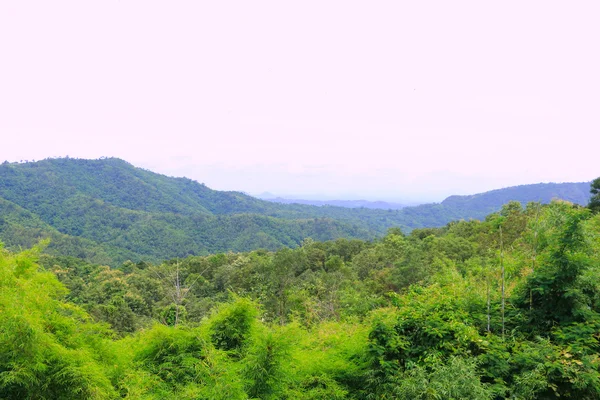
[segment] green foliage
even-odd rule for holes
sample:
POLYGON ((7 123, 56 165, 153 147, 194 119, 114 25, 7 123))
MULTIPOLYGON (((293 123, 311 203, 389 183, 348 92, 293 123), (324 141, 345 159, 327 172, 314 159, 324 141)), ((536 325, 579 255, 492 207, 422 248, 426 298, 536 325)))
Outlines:
POLYGON ((136 353, 134 361, 140 363, 142 367, 165 382, 172 385, 186 383, 194 380, 205 356, 206 345, 197 331, 172 328, 160 325, 156 325, 151 329, 143 333, 139 341, 144 345, 136 353))
POLYGON ((435 285, 425 289, 414 286, 408 294, 401 297, 393 296, 393 302, 397 308, 382 310, 375 314, 369 338, 369 356, 371 367, 369 380, 373 393, 387 390, 388 385, 395 385, 398 374, 414 365, 420 365, 431 368, 453 356, 471 357, 483 353, 484 339, 478 332, 471 315, 466 310, 463 298, 459 298, 446 288, 435 285))
POLYGON ((367 346, 367 329, 365 325, 335 322, 324 322, 309 330, 305 330, 300 328, 288 327, 288 337, 294 340, 291 349, 291 363, 292 369, 289 376, 290 386, 288 390, 289 398, 312 399, 328 399, 355 398, 360 396, 364 389, 364 369, 366 365, 364 358, 367 346))
POLYGON ((592 212, 596 213, 600 211, 600 177, 598 178, 597 178, 592 182, 590 190, 591 196, 588 206, 588 208, 593 211, 592 212))
POLYGON ((528 277, 515 302, 524 308, 530 307, 530 322, 543 332, 547 331, 557 324, 566 324, 574 322, 580 322, 591 317, 590 313, 597 311, 591 308, 594 304, 595 292, 595 287, 586 287, 581 280, 591 266, 591 256, 584 232, 584 221, 590 217, 585 209, 577 209, 571 208, 567 205, 561 205, 560 219, 556 223, 556 227, 549 239, 547 250, 542 259, 541 266, 528 277))
POLYGON ((494 394, 491 389, 480 381, 476 360, 457 357, 452 357, 447 362, 432 366, 430 370, 417 364, 394 378, 395 383, 389 389, 389 394, 379 398, 391 398, 403 400, 471 399, 485 400, 493 398, 494 394))
POLYGON ((169 326, 175 326, 179 322, 185 322, 187 318, 187 311, 185 307, 186 306, 171 304, 164 308, 161 312, 160 319, 163 323, 169 326))
POLYGON ((127 262, 115 269, 68 256, 39 256, 41 247, 15 255, 0 247, 0 398, 21 399, 305 399, 600 399, 600 215, 562 201, 546 205, 510 203, 482 221, 456 221, 441 228, 417 230, 408 235, 393 230, 374 242, 344 239, 322 242, 305 239, 300 248, 191 256, 161 263, 127 262))
POLYGON ((134 360, 137 371, 131 373, 123 385, 123 389, 127 394, 126 398, 185 399, 245 399, 242 384, 237 377, 237 368, 229 363, 225 357, 214 350, 198 329, 186 329, 156 325, 151 330, 141 333, 134 344, 136 348, 134 360))
POLYGON ((35 260, 38 250, 34 249, 13 256, 0 249, 0 398, 13 399, 107 399, 115 397, 114 380, 119 371, 114 354, 109 349, 106 329, 91 322, 88 316, 80 309, 62 300, 66 291, 53 274, 39 271, 35 260))
POLYGON ((291 346, 286 330, 275 329, 267 331, 257 331, 254 336, 243 366, 243 374, 246 379, 247 392, 250 398, 262 399, 265 400, 281 398, 287 384, 288 375, 286 369, 289 362, 289 355, 291 346))
POLYGON ((255 324, 258 312, 255 304, 248 300, 243 298, 238 298, 232 303, 222 305, 210 320, 209 325, 210 337, 212 342, 216 348, 229 352, 238 353, 244 349, 247 344, 249 338, 255 324))

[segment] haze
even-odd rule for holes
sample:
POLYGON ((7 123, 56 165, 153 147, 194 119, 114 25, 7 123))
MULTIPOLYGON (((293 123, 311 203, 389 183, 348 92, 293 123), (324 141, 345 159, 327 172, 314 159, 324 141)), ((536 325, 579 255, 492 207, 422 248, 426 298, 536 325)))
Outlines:
POLYGON ((600 175, 597 165, 600 130, 600 58, 598 50, 600 3, 596 1, 503 1, 352 2, 348 1, 232 1, 5 1, 0 4, 0 160, 17 161, 63 156, 93 158, 112 155, 156 172, 195 179, 215 189, 311 197, 386 200, 440 200, 448 194, 465 194, 525 183, 587 181, 600 175))

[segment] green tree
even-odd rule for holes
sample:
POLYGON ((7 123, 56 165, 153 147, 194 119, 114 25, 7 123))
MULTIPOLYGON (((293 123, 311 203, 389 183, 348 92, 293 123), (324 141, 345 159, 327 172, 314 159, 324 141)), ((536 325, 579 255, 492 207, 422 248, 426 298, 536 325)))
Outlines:
POLYGON ((589 218, 589 210, 575 208, 568 204, 558 203, 554 206, 554 212, 559 211, 558 225, 547 250, 540 258, 540 265, 528 278, 515 299, 515 303, 523 308, 529 308, 530 323, 543 332, 547 332, 557 325, 583 321, 595 312, 592 308, 595 296, 595 290, 590 290, 583 280, 592 263, 588 238, 584 230, 584 221, 589 218))
POLYGON ((591 196, 588 206, 593 212, 600 212, 600 177, 598 177, 592 182, 590 190, 591 196))
POLYGON ((243 373, 247 381, 247 392, 250 398, 267 400, 272 399, 280 399, 288 378, 286 367, 289 363, 290 343, 285 331, 277 329, 275 331, 271 330, 255 333, 248 355, 244 361, 243 373))
POLYGON ((157 324, 149 330, 142 332, 133 343, 135 367, 129 374, 123 385, 123 391, 129 399, 192 400, 240 400, 248 398, 243 391, 241 379, 237 376, 237 370, 221 352, 216 351, 204 337, 199 330, 182 327, 169 327, 157 324))
POLYGON ((255 304, 247 299, 241 298, 236 298, 233 303, 222 305, 208 323, 209 323, 210 338, 215 347, 235 355, 239 355, 242 350, 247 346, 249 338, 256 323, 256 319, 258 312, 255 304))
POLYGON ((82 309, 64 301, 66 289, 51 272, 39 272, 36 261, 40 247, 13 256, 0 248, 0 399, 106 399, 117 398, 112 382, 119 373, 118 362, 107 338, 108 332, 105 326, 91 323, 89 317, 82 309))
POLYGON ((430 370, 420 366, 415 366, 398 376, 396 384, 391 387, 396 399, 405 400, 467 399, 474 399, 483 400, 493 398, 493 393, 489 386, 481 383, 477 364, 475 360, 471 358, 452 357, 448 362, 435 365, 430 370))

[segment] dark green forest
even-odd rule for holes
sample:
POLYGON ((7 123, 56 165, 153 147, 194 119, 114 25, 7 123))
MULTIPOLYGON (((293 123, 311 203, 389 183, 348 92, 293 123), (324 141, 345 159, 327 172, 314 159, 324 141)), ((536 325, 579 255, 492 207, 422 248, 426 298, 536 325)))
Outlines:
POLYGON ((245 252, 260 248, 271 250, 299 247, 305 238, 322 241, 344 238, 371 240, 384 236, 389 228, 396 227, 407 233, 413 229, 443 226, 453 220, 483 219, 487 215, 498 210, 511 199, 524 205, 531 201, 547 203, 556 197, 580 204, 588 204, 590 183, 541 184, 514 187, 471 196, 452 196, 441 203, 391 210, 274 203, 257 199, 239 192, 216 191, 187 178, 172 178, 135 167, 125 161, 114 158, 95 160, 64 158, 23 163, 4 163, 0 165, 0 238, 8 249, 30 248, 40 240, 50 238, 50 244, 44 251, 49 254, 81 258, 93 263, 117 266, 128 260, 156 263, 166 259, 206 255, 225 251, 245 252))
MULTIPOLYGON (((112 267, 75 257, 44 252, 53 242, 43 241, 24 251, 0 250, 0 399, 563 399, 600 399, 600 217, 595 208, 599 195, 595 192, 589 208, 558 200, 550 204, 510 202, 481 220, 455 221, 438 228, 390 229, 377 239, 337 238, 333 240, 304 239, 298 247, 195 255, 160 262, 128 261, 112 267)), ((5 207, 11 210, 10 218, 26 221, 30 229, 43 229, 50 217, 41 218, 15 205, 15 197, 5 207)), ((38 212, 49 205, 42 195, 28 198, 38 212)), ((116 207, 126 199, 104 199, 97 207, 116 207)), ((163 205, 158 197, 144 206, 146 214, 163 205)), ((57 225, 67 211, 56 211, 57 225)))

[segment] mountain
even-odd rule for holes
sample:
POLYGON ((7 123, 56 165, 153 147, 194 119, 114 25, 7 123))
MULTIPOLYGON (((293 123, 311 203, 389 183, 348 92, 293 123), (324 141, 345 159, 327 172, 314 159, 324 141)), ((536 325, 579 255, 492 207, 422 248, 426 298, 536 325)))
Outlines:
POLYGON ((329 205, 282 204, 258 199, 240 192, 213 190, 191 179, 169 177, 139 168, 117 158, 94 160, 64 158, 25 163, 4 163, 0 165, 0 239, 9 247, 28 246, 42 238, 51 238, 48 252, 78 256, 94 262, 114 265, 127 260, 156 260, 227 251, 246 251, 258 248, 272 249, 298 246, 307 236, 320 241, 341 238, 372 239, 382 235, 391 227, 398 227, 406 231, 416 228, 440 226, 457 219, 483 218, 490 212, 496 211, 509 200, 548 202, 556 196, 584 204, 589 196, 589 183, 573 184, 542 184, 503 189, 472 196, 451 196, 440 204, 429 204, 395 210, 338 207, 329 205))
POLYGON ((407 206, 403 204, 380 201, 354 200, 317 200, 295 199, 291 199, 279 197, 269 197, 257 196, 261 199, 277 203, 286 204, 300 204, 318 206, 330 205, 332 206, 348 208, 357 208, 380 209, 386 210, 390 209, 395 210, 401 209, 407 206))
POLYGON ((305 237, 312 237, 316 240, 344 237, 369 238, 375 233, 364 228, 317 215, 291 209, 285 211, 285 218, 277 216, 279 210, 271 204, 237 192, 217 192, 187 178, 171 178, 138 168, 118 159, 89 160, 69 159, 54 159, 25 164, 7 163, 0 165, 0 238, 9 246, 22 246, 40 238, 51 237, 55 251, 73 253, 71 248, 56 247, 70 240, 81 248, 76 254, 98 262, 166 258, 231 250, 242 251, 261 247, 271 249, 286 246, 297 246, 305 237))
POLYGON ((441 203, 444 206, 459 209, 468 210, 479 213, 483 216, 496 211, 504 204, 510 201, 519 201, 524 205, 528 202, 534 201, 547 203, 554 199, 559 199, 582 205, 587 205, 590 199, 590 182, 579 182, 577 183, 543 183, 517 186, 494 190, 478 194, 465 196, 459 196, 455 195, 447 198, 441 203))

